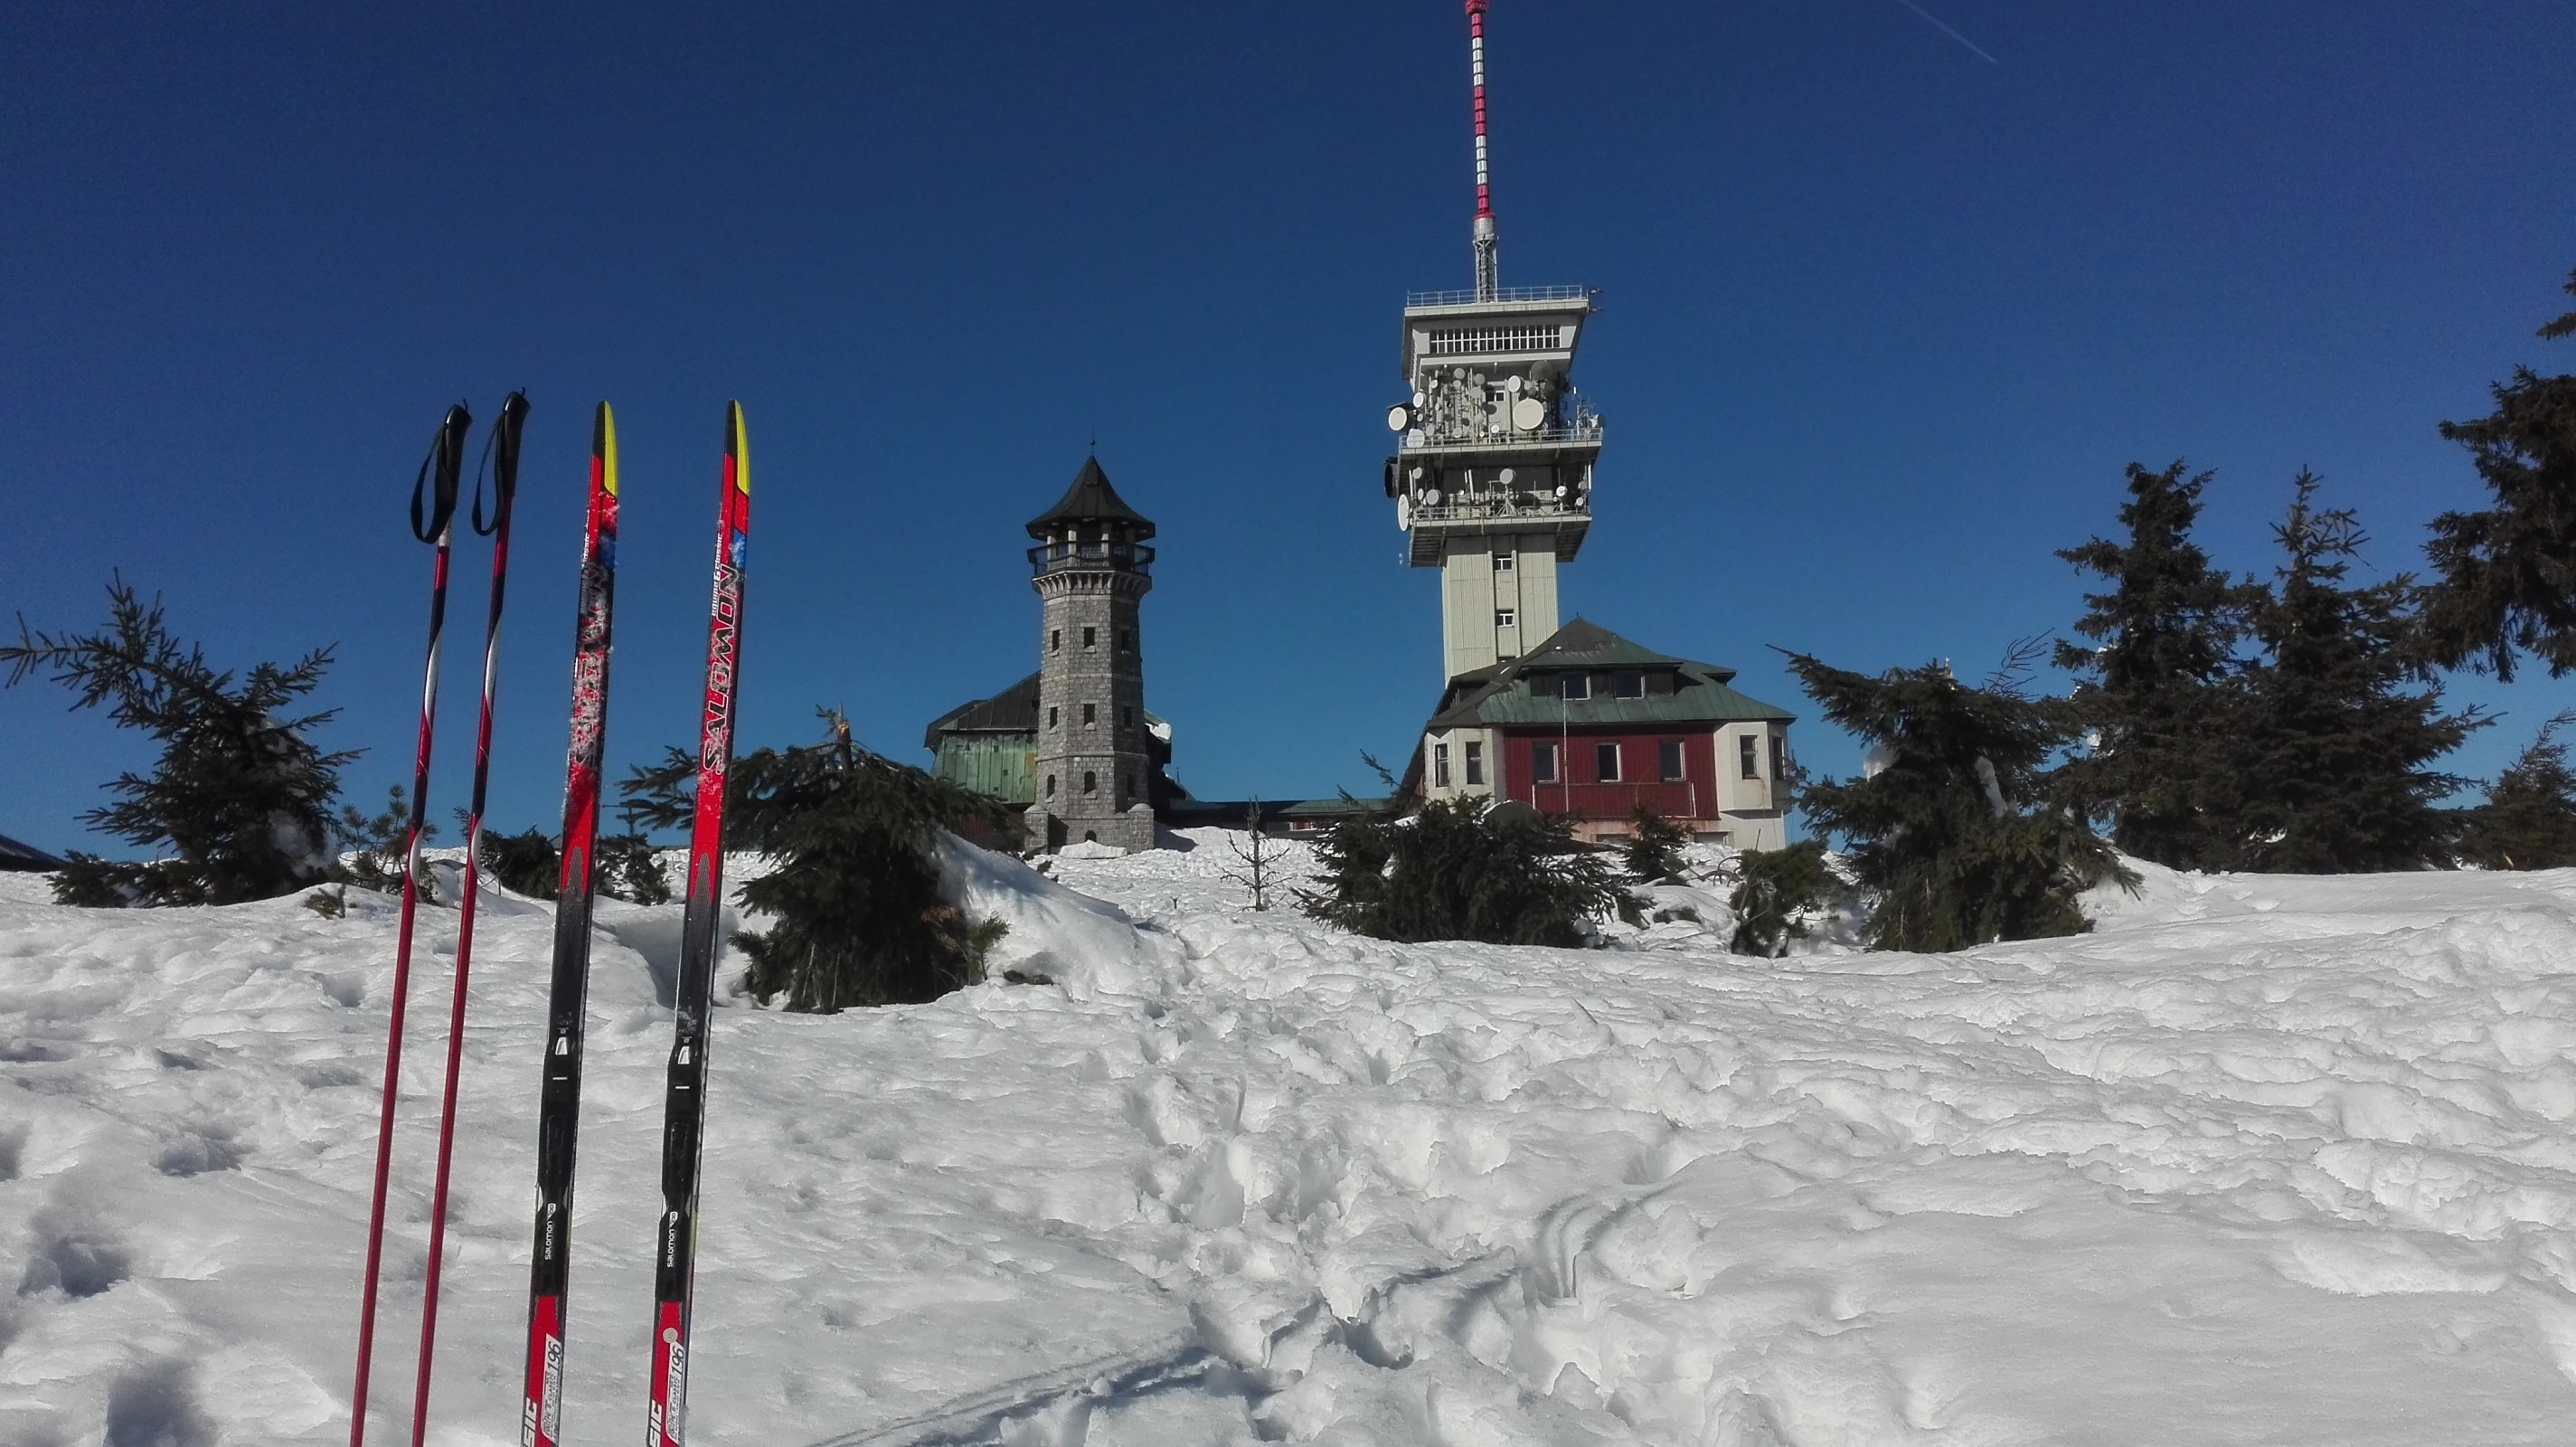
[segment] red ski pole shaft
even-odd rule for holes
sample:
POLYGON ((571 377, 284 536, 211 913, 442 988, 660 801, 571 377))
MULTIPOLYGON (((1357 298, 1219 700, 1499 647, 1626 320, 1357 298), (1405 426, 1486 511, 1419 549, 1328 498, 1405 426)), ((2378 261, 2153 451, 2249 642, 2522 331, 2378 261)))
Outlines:
POLYGON ((434 545, 434 568, 425 678, 417 741, 384 1075, 373 1180, 351 1410, 351 1447, 362 1447, 368 1411, 374 1325, 378 1306, 382 1245, 420 867, 420 844, 424 830, 454 505, 463 446, 471 416, 461 404, 449 408, 415 488, 412 523, 416 537, 434 545), (423 485, 434 486, 424 513, 423 485))
POLYGON ((505 401, 493 435, 496 506, 490 530, 494 543, 475 760, 467 824, 467 849, 461 888, 459 933, 449 1021, 411 1434, 412 1447, 422 1447, 426 1429, 433 1364, 454 1131, 479 880, 479 838, 487 791, 496 677, 498 629, 503 609, 521 427, 529 407, 522 393, 514 392, 505 401))

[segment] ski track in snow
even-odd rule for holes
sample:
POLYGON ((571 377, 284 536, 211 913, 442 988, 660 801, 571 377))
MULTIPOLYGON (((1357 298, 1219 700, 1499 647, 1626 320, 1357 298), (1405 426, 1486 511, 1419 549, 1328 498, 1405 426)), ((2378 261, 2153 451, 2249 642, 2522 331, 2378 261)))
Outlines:
MULTIPOLYGON (((1058 859, 1054 878, 961 848, 950 863, 979 908, 1013 923, 996 961, 1055 983, 981 986, 931 1005, 812 1018, 733 1005, 715 1017, 689 1424, 696 1442, 1127 1447, 1253 1442, 1881 1447, 1885 1444, 2534 1444, 2576 1441, 2576 871, 2319 879, 2149 875, 2141 897, 2098 896, 2096 934, 1937 956, 1820 952, 1772 962, 1728 956, 1714 895, 1671 890, 1712 920, 1617 931, 1613 950, 1384 945, 1245 906, 1222 834, 1194 830, 1189 852, 1058 859)), ((338 1441, 344 1425, 392 955, 393 901, 362 896, 335 922, 286 900, 224 909, 92 912, 52 907, 37 879, 0 875, 0 1444, 61 1447, 338 1441)), ((487 895, 476 954, 431 1443, 514 1443, 550 906, 487 895)), ((678 911, 604 904, 594 963, 564 1422, 571 1443, 628 1441, 641 1422, 667 1012, 652 979, 678 911)), ((371 1436, 407 1425, 453 910, 426 910, 415 966, 371 1436)))

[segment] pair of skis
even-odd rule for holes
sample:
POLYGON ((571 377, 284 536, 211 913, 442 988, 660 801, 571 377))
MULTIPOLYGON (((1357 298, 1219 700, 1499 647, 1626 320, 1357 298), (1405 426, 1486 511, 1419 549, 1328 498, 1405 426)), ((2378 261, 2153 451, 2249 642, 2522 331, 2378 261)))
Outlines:
MULTIPOLYGON (((561 873, 540 1106, 537 1197, 522 1428, 522 1447, 555 1447, 559 1425, 581 1062, 585 1020, 619 502, 613 417, 604 401, 596 407, 577 625, 561 873)), ((664 1207, 657 1243, 655 1340, 649 1418, 651 1447, 680 1447, 685 1397, 708 1019, 721 909, 723 804, 731 754, 748 520, 748 459, 740 405, 728 405, 697 785, 665 1122, 664 1207)), ((414 534, 435 549, 429 648, 417 751, 352 1409, 351 1447, 363 1447, 391 1143, 418 884, 452 523, 470 417, 462 405, 449 409, 414 487, 414 534)), ((486 794, 497 644, 525 400, 518 392, 506 401, 492 441, 497 506, 487 529, 477 496, 474 527, 496 538, 477 745, 412 1428, 414 1447, 425 1433, 478 867, 479 832, 486 794)))
MULTIPOLYGON (((570 1233, 589 956, 617 509, 616 456, 612 419, 604 402, 595 417, 590 516, 577 635, 562 872, 540 1105, 538 1181, 521 1425, 522 1447, 557 1447, 559 1433, 569 1289, 570 1233)), ((749 467, 741 407, 728 404, 682 947, 675 993, 675 1039, 667 1070, 661 1217, 656 1236, 655 1300, 647 1447, 681 1447, 685 1403, 709 1015, 722 909, 722 819, 732 746, 748 521, 749 467)))

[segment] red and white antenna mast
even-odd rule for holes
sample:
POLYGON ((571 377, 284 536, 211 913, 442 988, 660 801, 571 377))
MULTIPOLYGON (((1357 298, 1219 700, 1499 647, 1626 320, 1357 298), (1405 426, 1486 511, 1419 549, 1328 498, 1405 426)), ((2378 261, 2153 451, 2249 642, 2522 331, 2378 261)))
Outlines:
POLYGON ((1497 226, 1490 204, 1484 58, 1484 19, 1489 0, 1464 0, 1470 35, 1477 210, 1473 225, 1476 297, 1480 301, 1496 300, 1498 288, 1497 226))

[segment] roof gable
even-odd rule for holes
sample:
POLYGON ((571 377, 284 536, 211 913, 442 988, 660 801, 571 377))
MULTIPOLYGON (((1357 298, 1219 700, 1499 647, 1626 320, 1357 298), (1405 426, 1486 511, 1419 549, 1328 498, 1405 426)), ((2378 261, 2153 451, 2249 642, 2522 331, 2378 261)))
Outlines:
POLYGON ((1794 720, 1795 715, 1732 689, 1733 669, 1657 653, 1578 617, 1520 659, 1453 678, 1428 729, 1474 726, 1614 727, 1618 726, 1794 720), (1556 675, 1580 671, 1648 671, 1674 674, 1673 691, 1620 699, 1597 687, 1585 699, 1563 699, 1554 685, 1556 675))

